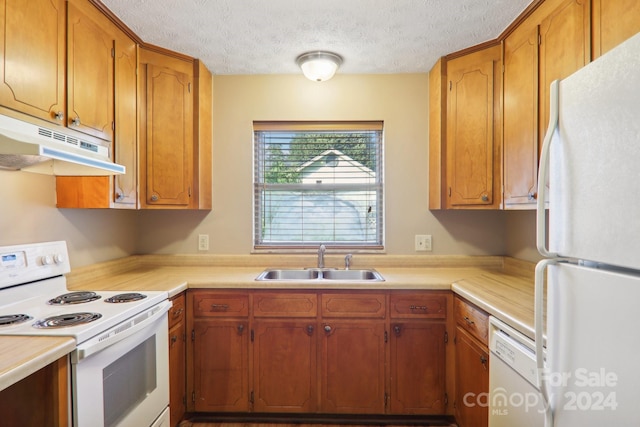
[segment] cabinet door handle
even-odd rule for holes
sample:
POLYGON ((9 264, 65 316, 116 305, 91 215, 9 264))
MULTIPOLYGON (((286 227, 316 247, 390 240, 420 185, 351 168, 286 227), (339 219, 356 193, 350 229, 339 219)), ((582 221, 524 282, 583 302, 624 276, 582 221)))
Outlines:
POLYGON ((64 113, 61 111, 59 111, 55 113, 54 118, 57 120, 62 121, 64 118, 64 113))
POLYGON ((332 327, 329 325, 324 325, 324 331, 328 334, 332 332, 332 327))
POLYGON ((171 341, 170 346, 173 347, 177 341, 177 335, 173 335, 172 337, 171 335, 171 341))
POLYGON ((400 337, 402 330, 401 326, 399 325, 394 325, 393 330, 396 337, 400 337))
POLYGON ((484 194, 481 196, 481 200, 484 202, 488 202, 489 200, 489 198, 487 194, 484 194))
POLYGON ((488 359, 487 358, 484 354, 480 356, 480 361, 484 368, 485 369, 487 369, 487 363, 488 359))
POLYGON ((159 198, 158 197, 156 194, 153 194, 150 199, 152 199, 150 200, 154 202, 158 201, 159 198))
POLYGON ((229 308, 228 304, 212 304, 211 307, 211 311, 225 311, 229 308))
POLYGON ((465 316, 464 319, 469 326, 474 325, 472 324, 476 323, 467 316, 465 316))
POLYGON ((76 118, 72 119, 71 124, 74 126, 80 126, 81 122, 79 117, 74 117, 76 118))
POLYGON ((313 335, 315 329, 313 325, 307 325, 306 330, 306 331, 309 336, 313 335))
POLYGON ((237 331, 239 335, 242 335, 245 327, 244 326, 243 324, 239 324, 237 327, 237 331))

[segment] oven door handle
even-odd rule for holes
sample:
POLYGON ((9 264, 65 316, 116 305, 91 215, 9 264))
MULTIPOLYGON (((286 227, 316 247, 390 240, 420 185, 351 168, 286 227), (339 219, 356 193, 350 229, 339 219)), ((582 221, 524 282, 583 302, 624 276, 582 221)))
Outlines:
POLYGON ((172 306, 172 301, 166 300, 139 314, 134 316, 85 342, 77 346, 71 357, 73 363, 78 363, 82 360, 114 344, 123 340, 149 326, 166 314, 172 306))

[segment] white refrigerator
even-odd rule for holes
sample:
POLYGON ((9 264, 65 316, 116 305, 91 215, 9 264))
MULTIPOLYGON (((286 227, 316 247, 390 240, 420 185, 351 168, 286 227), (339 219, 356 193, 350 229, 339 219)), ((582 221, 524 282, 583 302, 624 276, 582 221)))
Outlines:
POLYGON ((545 257, 536 268, 536 342, 539 384, 547 406, 546 427, 640 426, 640 33, 568 77, 552 84, 552 116, 541 155, 537 220, 538 248, 545 257), (546 345, 546 358, 542 357, 542 345, 546 345), (546 285, 546 303, 542 291, 546 285), (542 315, 546 313, 546 328, 542 315))

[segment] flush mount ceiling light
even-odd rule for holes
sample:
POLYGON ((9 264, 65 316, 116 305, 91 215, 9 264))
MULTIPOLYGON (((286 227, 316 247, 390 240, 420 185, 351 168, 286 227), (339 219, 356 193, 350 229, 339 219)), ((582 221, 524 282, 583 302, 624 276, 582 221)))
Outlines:
POLYGON ((296 62, 301 69, 304 75, 310 80, 319 82, 328 80, 332 78, 342 62, 342 57, 334 53, 321 51, 314 51, 301 54, 296 60, 296 62))

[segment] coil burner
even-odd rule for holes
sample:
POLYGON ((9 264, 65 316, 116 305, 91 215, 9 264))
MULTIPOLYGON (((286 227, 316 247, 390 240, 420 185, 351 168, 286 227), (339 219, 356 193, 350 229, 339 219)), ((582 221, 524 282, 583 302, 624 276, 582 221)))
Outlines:
POLYGON ((8 326, 22 323, 30 320, 34 317, 24 314, 12 314, 10 315, 4 315, 0 316, 0 326, 8 326))
POLYGON ((36 321, 33 325, 33 327, 42 329, 51 328, 60 328, 79 325, 89 323, 102 317, 101 313, 82 312, 77 313, 71 313, 48 317, 44 319, 36 321))
POLYGON ((88 291, 79 291, 75 292, 72 292, 60 295, 46 302, 51 305, 56 305, 77 304, 89 302, 96 300, 102 297, 94 292, 88 291))
POLYGON ((113 296, 104 300, 105 302, 110 303, 124 303, 136 301, 146 298, 147 296, 143 294, 134 292, 135 293, 124 293, 113 296))

